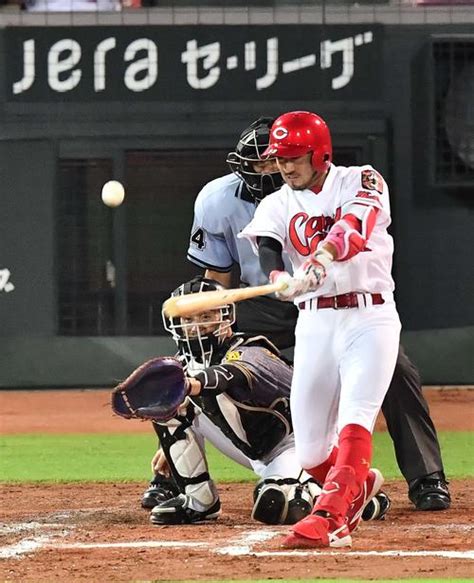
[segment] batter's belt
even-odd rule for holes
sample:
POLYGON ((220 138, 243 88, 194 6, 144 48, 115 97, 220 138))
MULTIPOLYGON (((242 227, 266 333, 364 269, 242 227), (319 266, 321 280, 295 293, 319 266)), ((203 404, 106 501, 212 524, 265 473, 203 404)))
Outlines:
POLYGON ((312 298, 298 304, 299 310, 312 309, 323 309, 327 308, 340 309, 357 308, 361 306, 380 305, 385 303, 385 301, 380 293, 367 294, 362 293, 350 292, 349 293, 337 295, 336 296, 312 298))

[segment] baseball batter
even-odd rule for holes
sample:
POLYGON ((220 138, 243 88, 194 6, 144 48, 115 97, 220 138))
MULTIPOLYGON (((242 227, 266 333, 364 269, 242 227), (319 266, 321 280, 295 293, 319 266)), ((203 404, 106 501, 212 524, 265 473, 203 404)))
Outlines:
MULTIPOLYGON (((262 117, 243 130, 234 150, 228 154, 227 160, 233 173, 216 179, 205 185, 197 196, 188 252, 188 259, 206 270, 204 275, 230 287, 232 266, 240 266, 242 284, 256 286, 268 281, 247 239, 239 239, 238 235, 252 219, 260 202, 282 185, 283 181, 274 159, 263 159, 262 155, 268 145, 272 118, 262 117)), ((382 408, 393 443, 398 464, 409 486, 409 498, 418 510, 444 510, 450 507, 450 496, 444 473, 440 449, 435 429, 422 389, 418 371, 400 345, 394 374, 382 408)), ((237 304, 237 322, 240 330, 253 334, 265 334, 281 349, 294 346, 294 332, 298 311, 293 302, 280 302, 271 297, 262 297, 237 304)), ((310 224, 307 233, 301 232, 302 238, 312 237, 310 224)), ((285 270, 292 270, 284 253, 285 270)), ((366 190, 371 194, 377 191, 366 190)))
POLYGON ((288 547, 346 547, 352 545, 351 534, 358 525, 364 508, 381 486, 383 478, 378 470, 370 469, 373 427, 392 377, 397 357, 401 327, 393 296, 394 283, 391 276, 393 240, 386 230, 390 223, 390 209, 387 185, 381 175, 371 167, 337 167, 332 164, 332 148, 330 132, 325 122, 314 113, 296 111, 279 116, 272 127, 269 145, 264 155, 277 158, 278 167, 286 184, 261 202, 252 221, 242 233, 257 246, 262 268, 272 282, 286 281, 287 289, 279 295, 285 300, 292 299, 299 308, 291 398, 297 456, 303 468, 324 486, 311 515, 297 523, 283 543, 288 547), (285 271, 281 255, 282 249, 289 254, 295 276, 285 271))

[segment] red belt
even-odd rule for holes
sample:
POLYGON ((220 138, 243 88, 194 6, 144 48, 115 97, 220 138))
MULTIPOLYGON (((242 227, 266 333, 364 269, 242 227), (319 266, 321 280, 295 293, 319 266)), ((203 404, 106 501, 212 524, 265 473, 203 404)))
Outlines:
POLYGON ((385 301, 380 293, 367 294, 351 292, 344 294, 328 297, 323 297, 313 298, 297 305, 300 310, 317 308, 318 309, 331 308, 338 309, 359 308, 359 301, 358 297, 359 295, 366 306, 367 304, 367 296, 370 296, 372 305, 377 305, 384 304, 385 301))

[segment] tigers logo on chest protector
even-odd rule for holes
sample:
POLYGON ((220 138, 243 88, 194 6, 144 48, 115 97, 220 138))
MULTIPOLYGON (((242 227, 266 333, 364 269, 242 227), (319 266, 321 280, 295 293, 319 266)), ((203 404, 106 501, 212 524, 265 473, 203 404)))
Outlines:
POLYGON ((297 252, 305 257, 313 253, 316 249, 320 241, 324 239, 332 226, 340 217, 341 211, 338 207, 335 217, 319 215, 310 217, 306 212, 299 212, 292 217, 289 222, 289 239, 297 252))

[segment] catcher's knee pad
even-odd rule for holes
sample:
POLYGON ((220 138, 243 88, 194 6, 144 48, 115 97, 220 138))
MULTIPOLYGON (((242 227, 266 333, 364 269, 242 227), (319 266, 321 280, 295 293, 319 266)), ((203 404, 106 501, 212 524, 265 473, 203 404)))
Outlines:
POLYGON ((315 497, 319 493, 320 489, 314 481, 310 480, 303 483, 293 478, 280 478, 279 477, 262 479, 256 486, 254 492, 254 504, 252 512, 252 518, 266 524, 294 524, 309 514, 312 509, 315 497))

